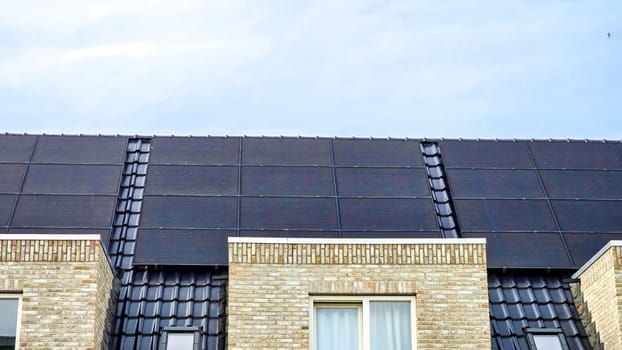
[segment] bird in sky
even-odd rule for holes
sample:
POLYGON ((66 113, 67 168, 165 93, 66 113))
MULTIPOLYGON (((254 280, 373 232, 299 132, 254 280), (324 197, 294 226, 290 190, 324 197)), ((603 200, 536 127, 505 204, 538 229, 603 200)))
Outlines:
POLYGON ((611 37, 611 33, 609 32, 607 34, 609 40, 611 37))

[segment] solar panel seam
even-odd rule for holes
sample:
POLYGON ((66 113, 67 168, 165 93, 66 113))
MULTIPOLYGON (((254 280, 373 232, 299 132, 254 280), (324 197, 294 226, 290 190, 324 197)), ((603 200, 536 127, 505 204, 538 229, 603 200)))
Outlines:
POLYGON ((332 168, 333 189, 335 196, 335 200, 336 216, 338 232, 339 237, 343 237, 341 219, 341 214, 339 198, 339 190, 337 181, 337 177, 335 164, 335 160, 334 143, 332 139, 330 141, 330 152, 332 168))
POLYGON ((241 137, 239 141, 238 161, 238 165, 237 197, 237 216, 236 233, 239 238, 240 235, 241 213, 241 203, 242 181, 242 163, 243 143, 241 137))
POLYGON ((39 139, 38 135, 34 140, 33 144, 28 160, 28 162, 24 171, 21 181, 18 193, 15 197, 9 219, 7 223, 7 227, 5 232, 9 232, 9 229, 12 225, 20 195, 23 190, 30 165, 31 160, 32 161, 39 139))
POLYGON ((556 226, 559 232, 559 234, 563 247, 565 250, 571 267, 576 267, 576 263, 568 247, 568 244, 562 230, 562 228, 556 213, 549 197, 549 194, 547 189, 542 178, 541 174, 533 154, 531 143, 527 143, 527 147, 526 148, 529 156, 533 164, 536 169, 536 173, 538 180, 543 192, 547 198, 546 202, 553 217, 556 226))

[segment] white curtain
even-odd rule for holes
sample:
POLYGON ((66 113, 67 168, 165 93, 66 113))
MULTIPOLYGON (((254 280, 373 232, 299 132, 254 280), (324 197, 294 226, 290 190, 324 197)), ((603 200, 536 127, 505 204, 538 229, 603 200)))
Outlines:
POLYGON ((411 350, 411 331, 410 308, 410 302, 370 302, 370 322, 371 350, 411 350))
POLYGON ((358 308, 316 308, 316 334, 317 350, 358 350, 359 346, 358 323, 358 308))

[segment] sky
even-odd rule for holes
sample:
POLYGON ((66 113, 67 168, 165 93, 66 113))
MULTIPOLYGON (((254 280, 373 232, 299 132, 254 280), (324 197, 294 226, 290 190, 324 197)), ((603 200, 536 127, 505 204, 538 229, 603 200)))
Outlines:
POLYGON ((305 1, 119 0, 32 0, 24 1, 0 0, 0 131, 15 133, 66 133, 146 135, 254 135, 392 137, 537 138, 622 139, 622 1, 475 0, 429 1, 324 0, 305 1))

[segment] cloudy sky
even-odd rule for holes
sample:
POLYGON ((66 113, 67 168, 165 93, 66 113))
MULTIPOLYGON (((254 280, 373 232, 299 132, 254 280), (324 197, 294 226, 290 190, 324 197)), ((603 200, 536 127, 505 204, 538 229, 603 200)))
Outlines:
POLYGON ((104 0, 74 0, 22 1, 0 0, 0 129, 5 132, 210 135, 261 135, 531 138, 622 138, 622 1, 537 0, 433 1, 316 0, 310 1, 104 0))

